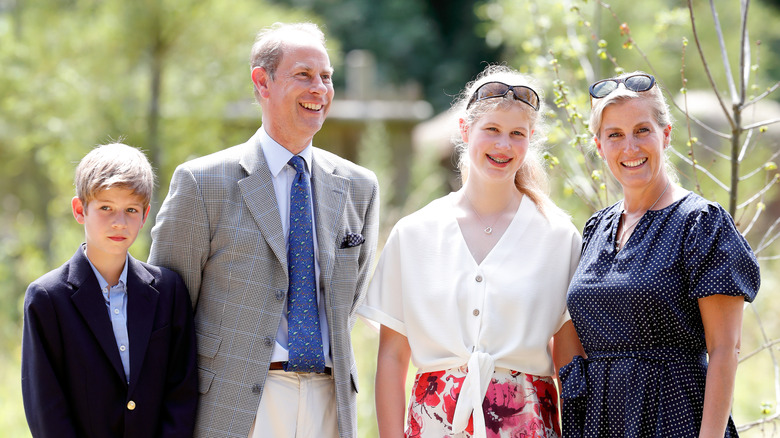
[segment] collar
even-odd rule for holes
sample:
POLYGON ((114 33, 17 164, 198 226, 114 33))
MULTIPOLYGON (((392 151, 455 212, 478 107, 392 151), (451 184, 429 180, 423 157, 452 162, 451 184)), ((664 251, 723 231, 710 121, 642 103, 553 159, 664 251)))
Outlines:
MULTIPOLYGON (((82 248, 84 252, 84 255, 96 276, 100 286, 101 290, 112 286, 108 285, 108 283, 100 273, 95 267, 86 255, 86 244, 82 248)), ((121 285, 126 288, 127 282, 128 264, 128 256, 126 256, 126 260, 121 275, 120 273, 119 283, 116 285, 121 285)))
MULTIPOLYGON (((288 164, 289 160, 293 157, 292 153, 269 136, 261 125, 259 132, 260 135, 259 142, 270 171, 274 178, 278 177, 281 171, 288 164)), ((303 158, 306 164, 309 174, 311 174, 313 149, 311 143, 298 155, 303 158)))

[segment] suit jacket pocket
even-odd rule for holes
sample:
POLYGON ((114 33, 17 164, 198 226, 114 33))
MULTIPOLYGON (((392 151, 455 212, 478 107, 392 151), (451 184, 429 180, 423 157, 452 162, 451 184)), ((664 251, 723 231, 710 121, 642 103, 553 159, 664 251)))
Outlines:
POLYGON ((221 342, 221 338, 219 337, 198 332, 196 332, 196 339, 198 359, 198 389, 200 394, 205 394, 209 391, 215 376, 215 373, 209 370, 209 366, 218 352, 221 342))
POLYGON ((221 342, 221 338, 216 336, 196 332, 197 351, 198 355, 211 359, 215 357, 219 349, 221 342))
POLYGON ((206 394, 210 389, 210 387, 215 377, 215 373, 202 368, 198 367, 198 390, 200 394, 206 394))
POLYGON ((354 393, 359 393, 358 377, 356 365, 355 364, 353 360, 353 364, 350 371, 351 380, 353 388, 354 393))
POLYGON ((362 247, 363 246, 355 246, 357 247, 342 248, 336 249, 335 255, 334 276, 338 276, 340 281, 346 281, 350 284, 354 285, 357 279, 357 275, 359 266, 359 259, 362 247))
POLYGON ((170 337, 171 325, 169 324, 153 331, 150 335, 149 342, 151 343, 157 340, 158 338, 163 337, 164 339, 168 339, 170 337))

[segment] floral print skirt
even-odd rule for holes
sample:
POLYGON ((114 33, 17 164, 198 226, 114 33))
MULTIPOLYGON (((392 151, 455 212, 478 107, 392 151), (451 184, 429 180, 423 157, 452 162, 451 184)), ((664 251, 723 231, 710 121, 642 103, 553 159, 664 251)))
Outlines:
MULTIPOLYGON (((495 372, 488 387, 482 406, 485 419, 487 437, 516 438, 557 438, 561 436, 558 418, 558 394, 552 379, 499 368, 495 372)), ((461 386, 466 376, 466 366, 442 371, 418 373, 415 378, 410 400, 405 437, 439 438, 446 437, 471 438, 473 433, 473 416, 469 420, 468 426, 464 433, 452 434, 452 422, 461 386)))

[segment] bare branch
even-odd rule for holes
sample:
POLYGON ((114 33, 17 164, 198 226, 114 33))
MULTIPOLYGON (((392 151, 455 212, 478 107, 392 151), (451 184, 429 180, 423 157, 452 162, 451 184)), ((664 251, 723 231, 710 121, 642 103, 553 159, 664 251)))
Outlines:
MULTIPOLYGON (((722 30, 718 14, 713 0, 710 0, 710 4, 711 14, 712 14, 719 45, 724 68, 732 101, 735 102, 738 100, 738 96, 731 70, 722 30)), ((706 67, 706 62, 702 59, 705 65, 706 67)), ((715 89, 714 84, 712 89, 715 89)), ((697 46, 698 44, 698 38, 697 40, 697 46)))
POLYGON ((742 232, 742 236, 747 236, 750 232, 755 224, 757 223, 758 219, 765 210, 766 209, 757 208, 750 222, 747 226, 742 232))
POLYGON ((713 174, 708 170, 698 164, 696 164, 686 156, 675 149, 676 148, 671 147, 672 152, 685 162, 690 165, 694 166, 698 170, 706 175, 715 183, 725 191, 729 192, 730 188, 722 182, 713 174))
POLYGON ((738 210, 745 207, 757 199, 766 192, 774 186, 777 182, 777 176, 768 183, 758 192, 748 199, 748 200, 737 206, 738 210))
MULTIPOLYGON (((780 367, 777 358, 773 349, 770 348, 766 350, 772 362, 774 373, 775 398, 776 400, 780 399, 780 367)), ((755 304, 752 303, 749 305, 757 321, 765 344, 766 344, 771 342, 768 336, 755 304)), ((778 415, 780 412, 776 410, 775 414, 778 415)))
POLYGON ((770 237, 771 234, 774 230, 780 223, 780 218, 777 218, 767 230, 759 243, 758 247, 755 251, 755 253, 759 253, 768 247, 776 240, 780 237, 780 232, 776 233, 775 235, 770 237))
MULTIPOLYGON (((740 78, 740 94, 738 99, 734 99, 734 102, 738 102, 741 107, 745 100, 747 84, 749 80, 750 51, 747 21, 749 6, 749 1, 742 1, 741 4, 741 31, 740 69, 741 73, 740 78)), ((728 60, 724 58, 724 63, 728 65, 728 60)), ((711 0, 711 5, 714 2, 711 0)), ((712 7, 714 10, 714 5, 712 7)))
MULTIPOLYGON (((745 175, 740 178, 740 181, 746 180, 759 173, 760 172, 765 171, 766 169, 763 164, 752 171, 745 175)), ((773 160, 780 155, 780 150, 774 152, 773 155, 766 160, 768 162, 773 160)))
POLYGON ((739 153, 737 160, 738 164, 742 162, 750 144, 751 144, 751 139, 752 141, 754 131, 752 130, 747 130, 747 133, 744 141, 739 153))
POLYGON ((768 342, 766 342, 751 352, 745 355, 740 357, 739 362, 740 364, 745 361, 765 350, 774 346, 775 345, 780 344, 780 339, 775 339, 768 342))
POLYGON ((703 149, 704 149, 715 155, 719 158, 723 159, 724 160, 729 160, 730 156, 727 155, 706 144, 699 142, 696 144, 703 149))
POLYGON ((765 244, 759 247, 756 251, 757 253, 762 251, 770 246, 773 242, 779 238, 780 238, 780 231, 773 236, 767 240, 765 244))
POLYGON ((776 413, 770 416, 748 423, 743 424, 737 427, 737 432, 744 432, 744 431, 763 424, 774 422, 780 418, 780 412, 776 412, 776 413))
POLYGON ((748 107, 746 106, 752 105, 756 103, 770 94, 780 87, 780 80, 760 95, 755 98, 752 100, 744 104, 743 107, 748 107))
MULTIPOLYGON (((732 139, 730 134, 718 131, 692 115, 685 115, 703 129, 714 135, 727 140, 732 139)), ((632 39, 629 33, 629 40, 643 59, 653 75, 659 77, 658 73, 638 43, 632 39)), ((662 84, 658 83, 664 93, 667 97, 667 101, 682 113, 686 113, 684 109, 679 106, 670 91, 662 84)), ((710 75, 710 81, 718 99, 724 109, 724 113, 733 127, 733 124, 730 117, 730 113, 725 108, 710 75)), ((601 6, 609 11, 616 23, 620 24, 620 19, 609 4, 599 1, 601 6)), ((608 59, 615 67, 619 67, 616 59, 612 55, 608 55, 608 59)), ((700 45, 697 39, 697 45, 700 54, 704 60, 700 45)), ((591 31, 591 37, 594 39, 598 37, 591 31)), ((584 18, 580 12, 580 18, 584 18)), ((705 61, 705 69, 708 67, 705 61)))
MULTIPOLYGON (((694 143, 691 128, 691 118, 689 117, 688 98, 688 94, 687 91, 683 93, 683 99, 684 113, 686 117, 686 127, 688 139, 689 154, 692 162, 696 163, 695 156, 695 152, 693 147, 694 143)), ((682 46, 682 57, 681 61, 682 67, 680 70, 681 77, 681 81, 684 90, 687 90, 687 79, 685 75, 686 71, 685 66, 686 54, 687 40, 682 46)), ((696 170, 696 166, 692 166, 692 173, 696 191, 701 193, 701 188, 696 170)))
MULTIPOLYGON (((688 5, 691 22, 692 30, 697 49, 701 57, 704 69, 713 91, 714 92, 721 107, 727 119, 732 130, 735 128, 735 124, 718 90, 718 88, 711 73, 699 39, 698 33, 695 22, 695 16, 693 8, 693 0, 688 0, 688 5)), ((728 64, 726 61, 726 65, 728 69, 728 64)), ((716 24, 718 22, 716 16, 716 24)), ((723 38, 719 31, 719 35, 723 38)))
POLYGON ((747 125, 742 128, 743 130, 747 130, 754 129, 780 122, 780 118, 774 118, 776 119, 772 119, 760 122, 754 123, 756 124, 747 125))
MULTIPOLYGON (((694 121, 698 125, 707 131, 721 138, 728 140, 732 137, 730 134, 720 132, 711 127, 688 113, 687 117, 694 121)), ((684 112, 676 103, 672 98, 671 102, 679 111, 684 112)))

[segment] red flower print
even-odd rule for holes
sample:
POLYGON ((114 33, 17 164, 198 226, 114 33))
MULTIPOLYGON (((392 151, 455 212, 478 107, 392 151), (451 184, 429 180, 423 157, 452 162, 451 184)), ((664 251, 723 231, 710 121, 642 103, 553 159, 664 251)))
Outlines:
MULTIPOLYGON (((474 415, 484 415, 487 438, 547 438, 560 435, 560 426, 557 420, 557 392, 550 378, 526 375, 517 371, 502 374, 497 373, 491 381, 481 405, 469 418, 465 436, 474 436, 474 415)), ((443 371, 417 374, 409 408, 405 436, 411 438, 420 438, 424 435, 439 436, 449 436, 453 434, 452 422, 465 376, 462 368, 443 371)))
POLYGON ((540 413, 545 426, 554 430, 560 435, 560 425, 558 419, 558 408, 557 404, 558 396, 557 391, 554 385, 547 381, 538 378, 533 380, 533 385, 536 391, 539 402, 540 413))
POLYGON ((465 376, 461 377, 455 377, 449 374, 446 378, 447 381, 452 381, 453 383, 449 392, 443 395, 443 409, 446 415, 448 424, 452 424, 453 419, 456 406, 462 384, 465 379, 465 376))
POLYGON ((444 371, 425 373, 420 376, 415 386, 415 400, 417 403, 435 407, 441 402, 440 395, 444 389, 445 385, 441 378, 444 374, 444 371))
POLYGON ((526 403, 521 390, 519 392, 517 386, 514 382, 500 383, 493 381, 489 386, 483 404, 483 410, 485 414, 485 421, 487 429, 497 435, 501 429, 512 430, 521 424, 521 418, 518 414, 523 411, 526 403))
POLYGON ((511 428, 505 426, 505 430, 510 430, 510 438, 545 438, 547 435, 544 426, 539 418, 532 414, 526 413, 518 416, 516 425, 511 428))
POLYGON ((409 409, 408 416, 408 424, 407 429, 405 433, 405 438, 415 438, 422 437, 422 425, 418 413, 411 409, 409 409))

